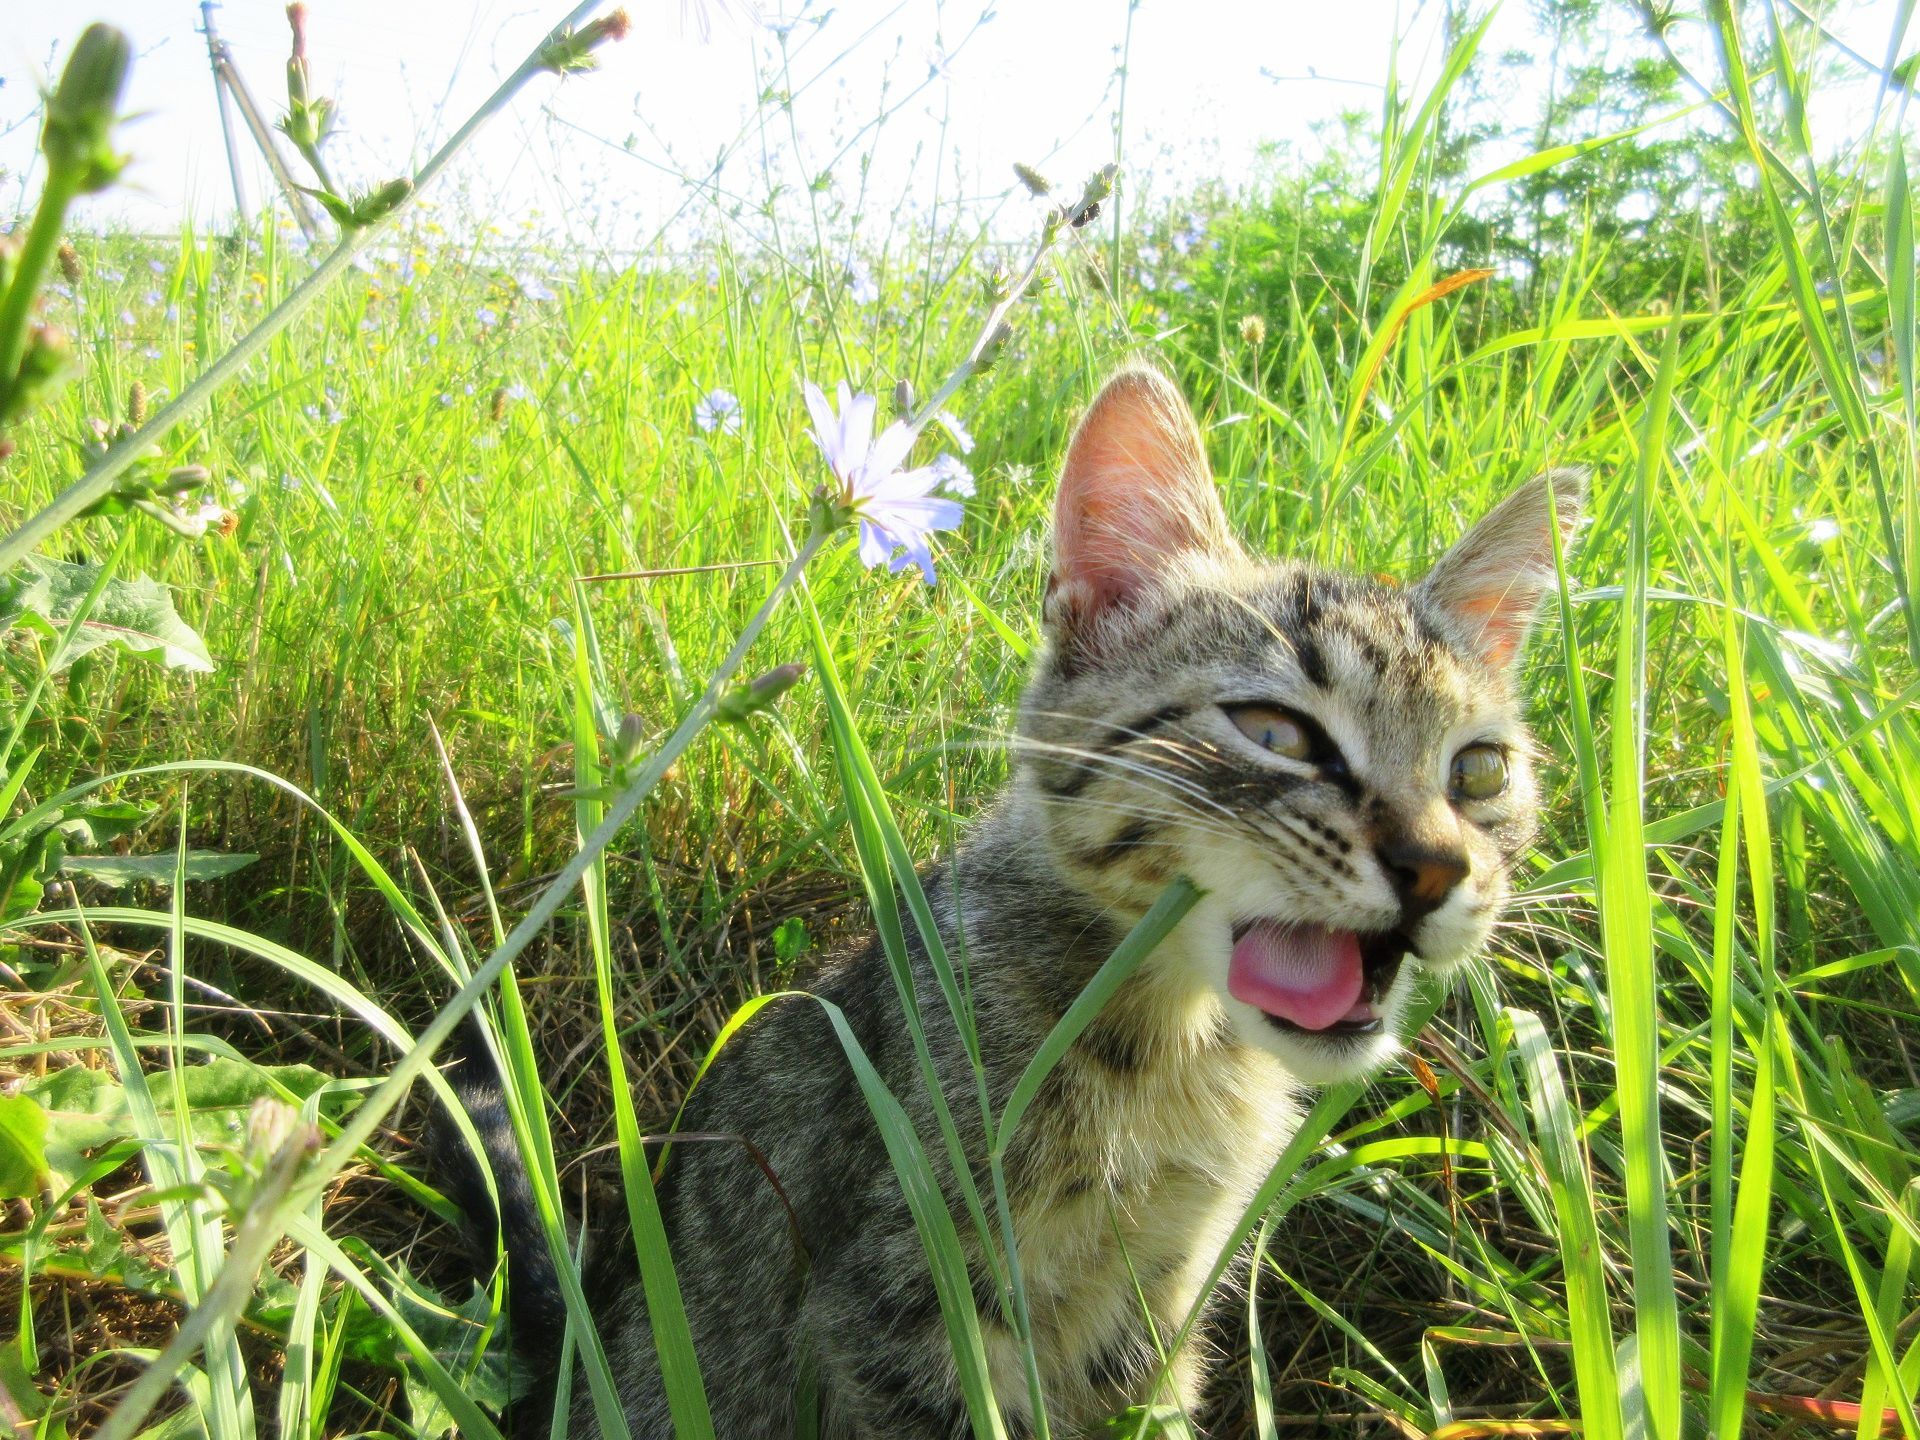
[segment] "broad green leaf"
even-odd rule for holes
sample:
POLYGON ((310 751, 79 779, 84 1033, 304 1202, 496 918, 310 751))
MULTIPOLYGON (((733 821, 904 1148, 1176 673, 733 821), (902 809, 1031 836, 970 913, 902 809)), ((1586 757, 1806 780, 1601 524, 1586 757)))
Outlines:
MULTIPOLYGON (((46 1122, 46 1166, 56 1179, 69 1179, 84 1168, 87 1152, 139 1134, 124 1087, 107 1071, 76 1064, 24 1083, 18 1097, 39 1110, 46 1122)), ((179 1077, 191 1114, 193 1139, 204 1144, 236 1143, 244 1136, 247 1114, 256 1099, 269 1096, 297 1103, 331 1083, 331 1077, 307 1065, 257 1066, 236 1060, 216 1059, 208 1063, 181 1067, 179 1077)), ((355 1097, 341 1090, 322 1097, 322 1110, 336 1115, 350 1106, 355 1097)), ((159 1114, 172 1113, 174 1088, 162 1085, 154 1090, 154 1107, 159 1114)))
MULTIPOLYGON (((138 882, 170 887, 174 881, 177 857, 170 855, 121 856, 113 855, 67 855, 61 860, 62 873, 83 875, 116 890, 138 882)), ((240 870, 258 858, 255 854, 190 850, 184 856, 185 877, 191 881, 202 881, 220 878, 240 870)))
POLYGON ((47 1112, 25 1095, 0 1096, 0 1198, 30 1197, 38 1193, 40 1183, 48 1168, 45 1145, 47 1126, 47 1112))
MULTIPOLYGON (((129 653, 155 655, 166 667, 211 673, 215 667, 200 637, 177 615, 169 587, 146 576, 130 580, 110 579, 76 633, 58 656, 53 668, 61 671, 81 656, 111 645, 129 653)), ((0 632, 17 624, 31 626, 57 638, 80 609, 98 579, 98 568, 29 554, 0 597, 0 632)))

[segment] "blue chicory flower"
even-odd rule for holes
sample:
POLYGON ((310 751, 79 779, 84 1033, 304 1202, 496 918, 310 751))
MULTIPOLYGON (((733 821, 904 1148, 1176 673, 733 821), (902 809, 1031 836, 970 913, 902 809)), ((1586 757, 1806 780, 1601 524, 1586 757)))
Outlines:
POLYGON ((839 500, 860 522, 859 556, 868 569, 884 563, 893 574, 915 564, 929 584, 935 579, 929 540, 933 532, 955 528, 965 513, 958 502, 933 493, 943 481, 938 469, 931 465, 911 470, 902 469, 917 435, 904 421, 894 421, 877 438, 872 434, 877 405, 875 396, 855 393, 843 382, 838 389, 838 415, 818 386, 808 382, 802 390, 813 424, 813 435, 829 467, 842 486, 839 500))
POLYGON ((716 387, 700 397, 695 406, 694 417, 697 426, 702 432, 711 433, 717 429, 726 434, 735 434, 740 430, 742 418, 741 401, 726 389, 716 387))

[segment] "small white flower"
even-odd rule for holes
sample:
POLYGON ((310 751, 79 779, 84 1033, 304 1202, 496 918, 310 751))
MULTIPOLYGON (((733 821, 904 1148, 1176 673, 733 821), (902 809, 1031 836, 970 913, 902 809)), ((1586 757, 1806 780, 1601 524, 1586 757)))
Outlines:
POLYGON ((937 487, 948 494, 962 498, 972 498, 976 493, 975 479, 972 472, 958 457, 943 453, 934 460, 931 467, 935 474, 937 487))
POLYGON ((951 411, 943 410, 937 413, 936 419, 953 440, 963 455, 971 454, 976 442, 960 421, 951 411))
POLYGON ((702 432, 711 433, 717 429, 726 434, 737 434, 741 427, 742 407, 737 397, 723 388, 714 388, 702 396, 696 403, 694 414, 695 423, 702 432))
POLYGON ((557 298, 556 292, 539 277, 530 273, 517 276, 517 282, 521 295, 526 299, 537 302, 553 300, 557 298))
POLYGON ((955 528, 965 513, 956 501, 933 494, 942 479, 935 466, 901 470, 917 436, 903 421, 894 421, 877 438, 872 435, 877 402, 873 395, 854 394, 844 382, 838 388, 838 416, 819 387, 808 381, 802 391, 813 422, 814 437, 830 469, 841 484, 840 502, 859 519, 859 553, 862 563, 873 569, 884 562, 893 574, 915 564, 929 584, 934 578, 929 538, 936 531, 955 528))

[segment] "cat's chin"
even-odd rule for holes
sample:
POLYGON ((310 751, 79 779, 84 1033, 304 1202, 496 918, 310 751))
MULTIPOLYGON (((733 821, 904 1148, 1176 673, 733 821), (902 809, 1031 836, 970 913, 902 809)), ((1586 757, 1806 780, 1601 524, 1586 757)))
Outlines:
POLYGON ((1340 930, 1321 925, 1258 918, 1235 920, 1225 927, 1225 960, 1212 962, 1213 979, 1241 1042, 1276 1059, 1292 1078, 1314 1086, 1368 1077, 1388 1063, 1400 1046, 1397 1029, 1420 964, 1413 941, 1401 932, 1340 930))
POLYGON ((1274 1058, 1295 1080, 1315 1086, 1367 1078, 1388 1064, 1401 1047, 1397 1028, 1412 984, 1412 967, 1406 967, 1381 993, 1356 1009, 1357 1013, 1322 1029, 1310 1029, 1230 995, 1224 998, 1241 1042, 1274 1058))

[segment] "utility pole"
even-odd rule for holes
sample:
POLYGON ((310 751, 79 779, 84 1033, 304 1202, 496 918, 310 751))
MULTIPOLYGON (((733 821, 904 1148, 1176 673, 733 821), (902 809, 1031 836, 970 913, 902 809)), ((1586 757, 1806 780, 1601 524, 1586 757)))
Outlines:
POLYGON ((221 51, 224 45, 216 36, 213 20, 214 0, 202 0, 203 33, 207 40, 210 64, 214 80, 223 136, 233 189, 239 228, 245 229, 249 222, 245 189, 240 167, 228 93, 221 80, 221 51))
MULTIPOLYGON (((212 16, 216 0, 202 0, 201 7, 216 88, 220 96, 223 126, 227 125, 227 106, 229 98, 239 109, 243 120, 266 161, 270 173, 286 200, 296 222, 309 242, 316 237, 316 223, 306 201, 294 181, 273 140, 271 131, 233 62, 226 42, 217 36, 212 16)), ((240 192, 240 181, 232 133, 228 127, 227 138, 237 198, 240 192)), ((243 221, 245 213, 242 199, 241 210, 243 221)))

